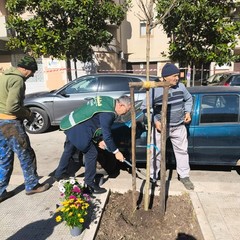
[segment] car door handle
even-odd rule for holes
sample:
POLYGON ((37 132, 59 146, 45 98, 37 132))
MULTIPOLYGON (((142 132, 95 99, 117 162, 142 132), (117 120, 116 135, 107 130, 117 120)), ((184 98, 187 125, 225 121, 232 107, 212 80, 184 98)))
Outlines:
POLYGON ((84 98, 84 100, 91 100, 95 98, 90 97, 86 97, 88 98, 84 98))

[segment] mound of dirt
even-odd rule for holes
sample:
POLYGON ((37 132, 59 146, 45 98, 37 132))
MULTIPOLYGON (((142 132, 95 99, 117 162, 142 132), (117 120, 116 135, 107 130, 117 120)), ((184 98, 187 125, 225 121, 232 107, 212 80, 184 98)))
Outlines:
POLYGON ((142 199, 137 210, 133 211, 132 200, 132 192, 130 191, 124 194, 116 193, 111 193, 103 214, 95 240, 143 240, 147 239, 156 240, 203 240, 203 237, 189 195, 185 194, 178 196, 168 196, 166 203, 166 211, 162 222, 159 214, 160 210, 160 200, 159 196, 150 197, 150 202, 151 206, 148 211, 145 211, 143 202, 144 197, 138 193, 138 199, 142 199))

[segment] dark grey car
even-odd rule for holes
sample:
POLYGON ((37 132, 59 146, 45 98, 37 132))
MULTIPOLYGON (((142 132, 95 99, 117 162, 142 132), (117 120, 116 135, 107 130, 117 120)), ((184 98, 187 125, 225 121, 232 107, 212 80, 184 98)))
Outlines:
MULTIPOLYGON (((27 132, 35 134, 44 132, 51 126, 58 126, 62 118, 76 108, 80 107, 82 105, 87 101, 97 96, 110 96, 114 98, 117 98, 124 94, 130 95, 129 82, 142 82, 146 80, 146 75, 122 74, 115 74, 97 74, 81 76, 75 80, 70 82, 59 89, 49 92, 42 92, 27 94, 24 103, 24 105, 30 108, 32 112, 34 112, 36 117, 34 122, 30 124, 30 123, 26 121, 24 122, 27 132)), ((135 101, 141 101, 145 96, 145 89, 135 89, 135 101)), ((160 79, 156 76, 150 76, 150 81, 157 81, 160 79)))

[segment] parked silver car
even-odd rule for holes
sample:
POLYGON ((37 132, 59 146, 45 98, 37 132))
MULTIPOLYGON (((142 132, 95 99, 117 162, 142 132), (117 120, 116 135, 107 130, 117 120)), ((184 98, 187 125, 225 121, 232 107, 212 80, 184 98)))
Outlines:
POLYGON ((207 86, 211 86, 224 85, 220 83, 225 83, 226 80, 230 78, 229 77, 234 73, 229 72, 225 72, 223 73, 217 73, 210 76, 209 78, 202 81, 202 85, 207 86))
MULTIPOLYGON (((97 96, 110 96, 114 98, 117 98, 124 94, 130 95, 129 82, 142 82, 146 80, 146 75, 123 74, 119 73, 119 74, 113 73, 115 74, 97 74, 81 76, 75 80, 70 82, 59 89, 49 92, 39 92, 26 95, 24 105, 30 108, 32 112, 34 112, 36 117, 34 122, 30 123, 26 120, 24 123, 27 132, 35 134, 44 132, 51 126, 58 126, 62 118, 76 108, 77 108, 84 104, 88 100, 97 96)), ((145 89, 135 89, 135 101, 141 101, 145 96, 145 89)), ((156 76, 150 76, 150 81, 157 81, 160 79, 156 76)))

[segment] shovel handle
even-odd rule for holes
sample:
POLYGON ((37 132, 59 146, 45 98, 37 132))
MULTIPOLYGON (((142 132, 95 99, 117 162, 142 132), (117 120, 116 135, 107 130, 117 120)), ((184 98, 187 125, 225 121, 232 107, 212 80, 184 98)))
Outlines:
POLYGON ((124 160, 125 163, 131 167, 132 167, 132 164, 126 160, 124 160))

